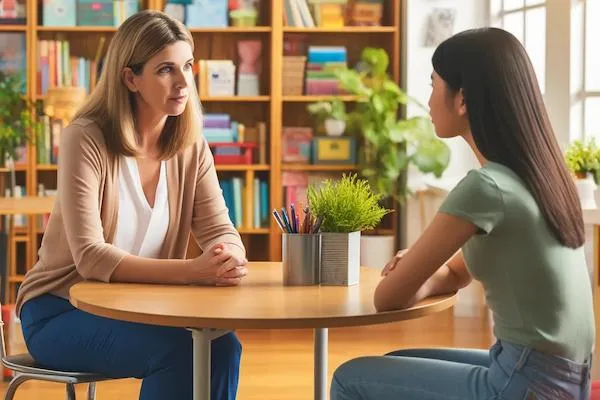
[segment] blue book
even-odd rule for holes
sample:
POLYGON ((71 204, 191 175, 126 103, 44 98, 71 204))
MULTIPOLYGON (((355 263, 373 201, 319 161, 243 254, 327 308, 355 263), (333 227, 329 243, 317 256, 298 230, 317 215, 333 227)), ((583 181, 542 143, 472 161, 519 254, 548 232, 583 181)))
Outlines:
POLYGON ((192 4, 186 5, 186 22, 189 27, 228 27, 228 0, 194 0, 192 4))
POLYGON ((228 211, 229 217, 233 225, 235 219, 235 209, 234 204, 233 185, 232 181, 229 179, 219 181, 223 193, 223 197, 225 201, 228 211))
POLYGON ((261 226, 268 227, 269 221, 269 198, 268 183, 266 180, 260 182, 260 222, 261 226))
POLYGON ((76 26, 76 0, 47 0, 43 2, 43 26, 76 26))

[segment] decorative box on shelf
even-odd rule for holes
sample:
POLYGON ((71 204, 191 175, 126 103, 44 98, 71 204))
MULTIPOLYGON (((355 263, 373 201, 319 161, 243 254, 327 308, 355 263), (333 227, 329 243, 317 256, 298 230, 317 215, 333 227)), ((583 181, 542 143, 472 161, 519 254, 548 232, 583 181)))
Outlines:
POLYGON ((313 138, 313 164, 355 164, 356 155, 355 142, 353 137, 336 137, 321 136, 313 138))
POLYGON ((309 163, 311 159, 311 148, 313 135, 311 127, 283 127, 282 138, 282 161, 290 163, 309 163))
POLYGON ((256 143, 209 143, 209 146, 213 152, 215 164, 252 164, 253 160, 253 152, 257 145, 256 143))

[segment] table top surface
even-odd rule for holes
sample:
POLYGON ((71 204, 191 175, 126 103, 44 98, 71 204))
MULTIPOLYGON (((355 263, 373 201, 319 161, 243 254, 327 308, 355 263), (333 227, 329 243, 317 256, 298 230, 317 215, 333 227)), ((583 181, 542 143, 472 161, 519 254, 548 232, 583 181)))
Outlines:
POLYGON ((55 196, 26 196, 21 198, 5 197, 0 197, 0 215, 29 214, 46 214, 51 212, 55 201, 55 196))
POLYGON ((281 262, 252 262, 248 264, 249 273, 240 286, 234 287, 183 286, 82 282, 73 286, 70 291, 71 303, 78 308, 92 314, 115 319, 157 325, 197 328, 240 329, 285 329, 341 327, 377 324, 417 318, 447 309, 455 304, 456 298, 454 294, 429 298, 411 308, 402 310, 378 313, 373 306, 373 293, 380 279, 380 270, 371 268, 361 268, 360 285, 348 286, 282 286, 281 262))

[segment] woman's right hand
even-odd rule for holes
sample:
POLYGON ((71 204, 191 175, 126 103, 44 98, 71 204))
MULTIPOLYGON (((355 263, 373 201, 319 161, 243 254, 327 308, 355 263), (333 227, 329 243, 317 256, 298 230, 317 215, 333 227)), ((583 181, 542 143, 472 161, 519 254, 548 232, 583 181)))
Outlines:
POLYGON ((244 254, 234 246, 230 246, 220 243, 215 245, 201 255, 193 259, 189 260, 186 273, 186 282, 189 284, 197 284, 223 286, 234 286, 239 284, 241 280, 248 272, 246 267, 247 261, 244 254))

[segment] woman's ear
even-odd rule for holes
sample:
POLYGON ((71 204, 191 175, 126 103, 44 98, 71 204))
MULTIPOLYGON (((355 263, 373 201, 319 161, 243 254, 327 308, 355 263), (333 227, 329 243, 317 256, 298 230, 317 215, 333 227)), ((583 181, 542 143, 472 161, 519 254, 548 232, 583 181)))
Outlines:
POLYGON ((130 67, 125 67, 122 71, 122 78, 123 82, 132 93, 134 93, 138 91, 137 86, 134 79, 135 75, 130 67))
POLYGON ((457 93, 455 97, 455 108, 457 112, 460 117, 467 115, 467 108, 464 96, 464 92, 462 88, 457 92, 457 93))

